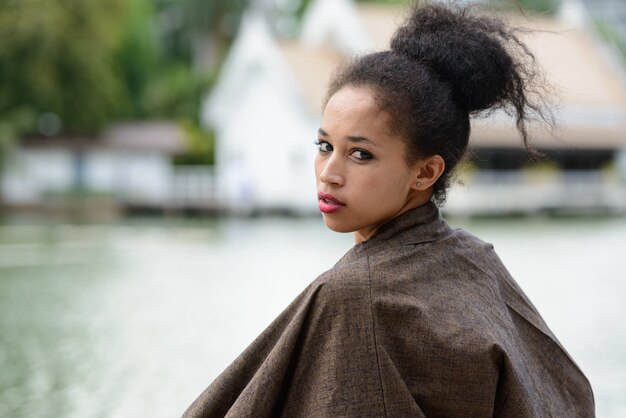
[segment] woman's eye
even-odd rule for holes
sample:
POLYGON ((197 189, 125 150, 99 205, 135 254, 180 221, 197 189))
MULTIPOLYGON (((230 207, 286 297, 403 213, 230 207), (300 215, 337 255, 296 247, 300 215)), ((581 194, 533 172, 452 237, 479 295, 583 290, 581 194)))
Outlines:
POLYGON ((332 147, 328 142, 324 141, 319 141, 319 140, 314 143, 318 146, 320 152, 327 152, 332 151, 332 147))
POLYGON ((352 151, 351 155, 357 159, 363 161, 370 160, 374 157, 371 154, 363 150, 355 149, 357 150, 352 151))

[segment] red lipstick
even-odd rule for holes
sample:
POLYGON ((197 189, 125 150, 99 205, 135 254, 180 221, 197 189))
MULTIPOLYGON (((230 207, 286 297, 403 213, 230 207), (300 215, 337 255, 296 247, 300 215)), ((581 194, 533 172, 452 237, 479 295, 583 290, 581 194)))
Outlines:
POLYGON ((318 198, 319 208, 321 212, 328 214, 334 213, 346 205, 333 196, 329 194, 323 193, 319 193, 318 198))

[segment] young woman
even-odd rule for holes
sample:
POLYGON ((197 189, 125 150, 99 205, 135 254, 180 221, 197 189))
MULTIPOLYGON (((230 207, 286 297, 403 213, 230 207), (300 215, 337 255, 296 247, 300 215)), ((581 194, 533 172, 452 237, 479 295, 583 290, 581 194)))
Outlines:
POLYGON ((466 151, 470 129, 469 114, 505 106, 515 114, 521 137, 526 145, 525 123, 528 111, 540 111, 527 99, 532 68, 524 65, 527 50, 501 22, 437 4, 415 7, 406 23, 394 34, 390 50, 362 56, 342 67, 331 82, 319 132, 316 168, 319 205, 326 225, 334 231, 355 233, 356 245, 330 270, 319 277, 202 393, 184 414, 188 417, 556 417, 594 417, 594 402, 590 384, 488 245, 464 231, 451 229, 439 215, 437 204, 442 204, 453 171, 466 151))

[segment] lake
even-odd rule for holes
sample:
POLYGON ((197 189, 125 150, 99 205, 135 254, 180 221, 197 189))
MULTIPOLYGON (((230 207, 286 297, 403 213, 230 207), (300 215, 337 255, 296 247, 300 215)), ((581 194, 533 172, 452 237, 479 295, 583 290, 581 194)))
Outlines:
MULTIPOLYGON (((268 218, 248 219, 135 219, 109 224, 79 224, 15 218, 0 226, 0 417, 36 417, 178 417, 191 402, 309 282, 331 266, 352 244, 352 236, 327 231, 319 218, 268 218)), ((462 227, 494 245, 501 258, 592 383, 599 417, 625 417, 626 409, 626 218, 580 218, 570 219, 526 218, 516 219, 449 220, 453 226, 462 227)))

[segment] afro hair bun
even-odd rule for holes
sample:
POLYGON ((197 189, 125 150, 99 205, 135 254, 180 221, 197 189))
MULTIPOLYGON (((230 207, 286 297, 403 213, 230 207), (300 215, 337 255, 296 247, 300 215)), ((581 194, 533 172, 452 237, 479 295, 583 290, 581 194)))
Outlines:
POLYGON ((524 92, 524 75, 517 72, 516 60, 512 57, 521 49, 524 55, 532 59, 532 55, 517 39, 512 32, 499 20, 484 16, 470 15, 467 8, 448 5, 428 4, 421 2, 415 4, 407 20, 395 32, 390 45, 392 51, 401 54, 429 67, 440 80, 450 83, 454 96, 460 105, 470 112, 475 112, 503 105, 517 94, 524 92))

